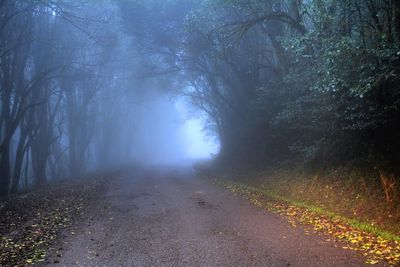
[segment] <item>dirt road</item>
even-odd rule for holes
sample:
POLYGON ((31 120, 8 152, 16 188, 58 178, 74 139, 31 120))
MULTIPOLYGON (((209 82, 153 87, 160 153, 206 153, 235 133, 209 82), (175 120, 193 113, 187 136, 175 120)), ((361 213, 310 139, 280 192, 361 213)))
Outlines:
POLYGON ((54 248, 53 254, 48 265, 53 266, 364 266, 363 260, 350 251, 335 247, 333 243, 324 241, 325 237, 314 235, 305 235, 301 227, 292 228, 283 218, 251 205, 244 199, 233 195, 228 191, 196 177, 195 172, 188 167, 172 168, 151 168, 127 172, 115 180, 102 200, 92 207, 83 223, 67 233, 54 248))

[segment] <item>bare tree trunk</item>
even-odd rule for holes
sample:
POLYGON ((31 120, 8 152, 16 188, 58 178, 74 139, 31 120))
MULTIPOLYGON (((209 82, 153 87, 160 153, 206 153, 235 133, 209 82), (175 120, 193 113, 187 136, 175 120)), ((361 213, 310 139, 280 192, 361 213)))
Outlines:
POLYGON ((30 153, 30 149, 28 146, 26 153, 25 165, 24 172, 24 185, 25 189, 28 188, 28 181, 29 165, 30 161, 29 157, 30 153))
POLYGON ((15 193, 18 191, 19 187, 20 180, 23 162, 24 154, 25 156, 26 147, 26 143, 27 135, 26 131, 22 130, 21 131, 21 135, 18 143, 15 161, 14 171, 13 176, 11 188, 11 193, 15 193))
POLYGON ((10 141, 8 140, 4 140, 2 144, 1 150, 0 169, 0 197, 2 197, 7 196, 9 191, 10 177, 10 141))
POLYGON ((47 182, 46 172, 47 162, 50 152, 50 148, 52 140, 51 128, 52 126, 49 119, 48 96, 47 92, 43 92, 43 98, 46 99, 46 103, 40 106, 35 109, 36 115, 35 113, 36 126, 35 133, 37 134, 32 134, 31 146, 32 152, 32 160, 33 168, 35 176, 35 185, 40 187, 46 184, 47 182))
POLYGON ((68 130, 69 152, 69 164, 70 176, 73 177, 78 174, 77 149, 77 125, 75 98, 75 91, 71 88, 66 88, 65 93, 66 91, 66 104, 68 120, 68 130))
POLYGON ((44 186, 47 182, 46 171, 46 160, 42 159, 45 157, 41 157, 38 155, 36 155, 40 157, 40 158, 35 161, 37 162, 32 165, 34 165, 35 179, 35 186, 40 187, 44 186))

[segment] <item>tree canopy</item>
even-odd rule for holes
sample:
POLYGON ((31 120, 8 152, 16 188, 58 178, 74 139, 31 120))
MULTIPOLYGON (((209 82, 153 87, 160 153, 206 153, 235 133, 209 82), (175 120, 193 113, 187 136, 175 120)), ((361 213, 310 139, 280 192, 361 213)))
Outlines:
POLYGON ((21 188, 21 177, 33 173, 35 178, 25 184, 45 184, 48 177, 76 176, 91 168, 132 156, 121 154, 129 135, 136 131, 128 122, 135 112, 132 103, 139 101, 147 87, 161 87, 187 97, 193 105, 207 114, 209 130, 219 137, 221 147, 219 160, 261 166, 289 162, 308 166, 312 169, 348 165, 394 169, 400 159, 399 122, 400 20, 400 3, 394 0, 330 0, 238 1, 234 0, 202 1, 180 0, 159 1, 123 0, 91 2, 85 1, 2 1, 0 5, 0 86, 1 90, 0 143, 0 196, 21 188))

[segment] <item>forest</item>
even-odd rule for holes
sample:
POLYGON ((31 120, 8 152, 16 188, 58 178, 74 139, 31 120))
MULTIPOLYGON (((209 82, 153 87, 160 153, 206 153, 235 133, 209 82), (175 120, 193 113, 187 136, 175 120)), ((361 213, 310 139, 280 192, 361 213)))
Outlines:
POLYGON ((153 163, 166 158, 172 161, 184 161, 183 148, 172 122, 179 117, 168 99, 183 99, 193 112, 205 120, 203 133, 219 143, 219 151, 209 161, 197 164, 198 171, 210 177, 232 176, 234 181, 260 188, 268 187, 276 194, 300 201, 310 201, 345 216, 349 214, 372 221, 395 234, 400 234, 400 38, 400 2, 396 0, 107 0, 96 1, 75 0, 0 0, 0 201, 12 201, 16 195, 41 189, 60 181, 76 181, 89 175, 117 169, 127 165, 153 163), (317 192, 313 199, 310 193, 300 194, 305 187, 317 192))

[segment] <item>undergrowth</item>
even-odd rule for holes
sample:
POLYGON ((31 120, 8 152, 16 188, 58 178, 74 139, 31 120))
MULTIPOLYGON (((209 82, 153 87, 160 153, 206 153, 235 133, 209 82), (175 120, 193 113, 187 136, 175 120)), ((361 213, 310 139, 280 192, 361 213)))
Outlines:
POLYGON ((273 174, 262 173, 246 175, 237 175, 233 177, 235 181, 258 188, 284 200, 292 202, 298 205, 314 209, 319 209, 325 213, 329 212, 353 221, 366 229, 381 229, 390 234, 400 236, 400 208, 398 196, 388 201, 385 196, 385 191, 379 183, 366 182, 366 178, 360 175, 359 172, 347 173, 343 171, 335 171, 322 175, 315 175, 311 176, 301 175, 294 171, 281 171, 273 174))
POLYGON ((370 182, 371 177, 362 176, 360 172, 351 172, 343 170, 337 170, 321 175, 311 175, 292 170, 258 171, 248 169, 244 171, 223 171, 212 166, 204 164, 196 167, 201 175, 212 179, 232 191, 246 197, 254 204, 287 217, 290 224, 294 226, 298 223, 311 226, 314 231, 329 235, 331 240, 344 242, 343 248, 362 252, 368 264, 374 264, 384 261, 394 265, 400 263, 400 209, 398 196, 393 193, 391 199, 387 200, 387 193, 384 189, 382 184, 370 182))

